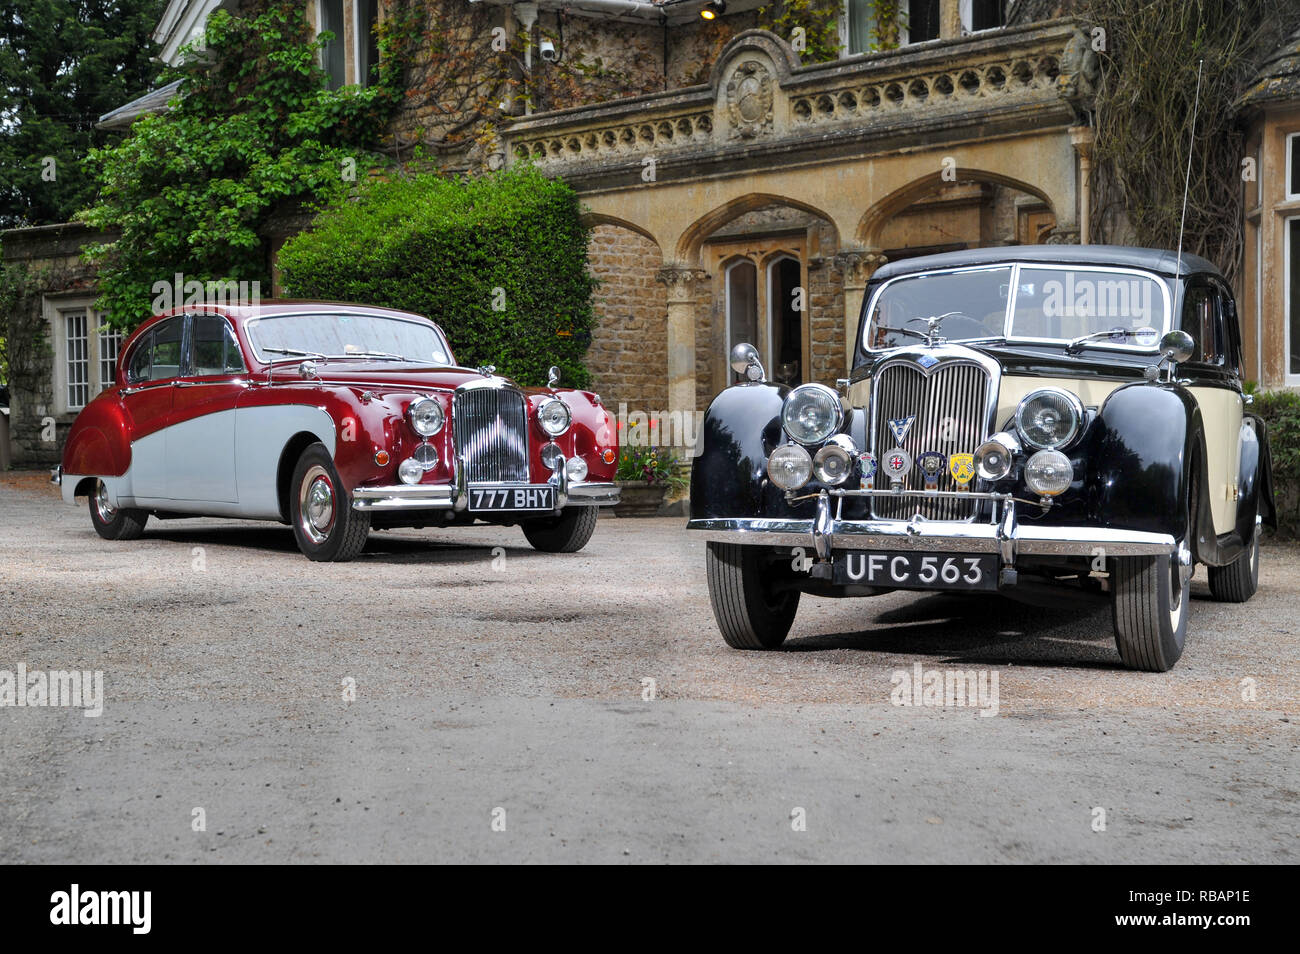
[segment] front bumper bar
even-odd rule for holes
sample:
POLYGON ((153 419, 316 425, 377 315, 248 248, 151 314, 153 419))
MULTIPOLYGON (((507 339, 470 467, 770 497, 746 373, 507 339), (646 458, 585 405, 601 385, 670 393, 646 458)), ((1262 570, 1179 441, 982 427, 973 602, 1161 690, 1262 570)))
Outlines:
MULTIPOLYGON (((470 486, 466 479, 467 468, 463 457, 458 459, 453 483, 436 485, 406 484, 356 487, 352 492, 352 508, 356 510, 379 511, 412 510, 444 510, 463 511, 468 508, 470 486)), ((620 503, 620 490, 617 484, 605 482, 572 482, 568 478, 564 457, 560 456, 547 483, 555 487, 556 511, 568 505, 589 506, 610 506, 620 503)))
POLYGON ((858 550, 998 553, 1004 567, 1012 567, 1019 555, 1125 556, 1175 554, 1179 551, 1173 535, 1111 528, 1026 525, 1017 520, 1016 500, 1007 495, 967 493, 960 496, 996 501, 991 522, 929 520, 917 514, 908 520, 842 520, 830 497, 865 496, 872 492, 822 491, 817 497, 817 511, 814 519, 758 518, 701 518, 689 520, 687 528, 701 533, 708 540, 755 545, 810 547, 820 561, 829 559, 833 550, 858 550))

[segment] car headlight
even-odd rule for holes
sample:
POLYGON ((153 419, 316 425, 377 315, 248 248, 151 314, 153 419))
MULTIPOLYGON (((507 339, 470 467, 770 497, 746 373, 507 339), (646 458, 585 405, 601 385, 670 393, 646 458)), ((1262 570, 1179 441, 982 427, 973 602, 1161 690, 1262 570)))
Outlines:
POLYGON ((398 472, 399 479, 406 484, 414 484, 419 482, 424 475, 425 469, 421 463, 413 458, 407 458, 399 465, 398 472))
POLYGON ((562 400, 552 397, 543 402, 538 409, 538 420, 541 427, 549 436, 554 437, 561 435, 567 431, 572 421, 572 414, 568 407, 562 400))
POLYGON ((581 482, 585 480, 588 474, 588 466, 583 458, 575 456, 566 460, 566 468, 568 479, 574 482, 581 482))
POLYGON ((407 409, 408 421, 417 434, 426 438, 434 435, 440 431, 443 426, 445 419, 441 404, 432 398, 422 397, 412 402, 407 409))
POLYGON ((1078 434, 1083 418, 1084 409, 1081 400, 1071 392, 1058 388, 1046 388, 1029 393, 1020 403, 1014 416, 1017 429, 1027 444, 1037 449, 1056 449, 1066 445, 1078 434))
POLYGON ((1042 496, 1056 496, 1068 489, 1073 480, 1073 467, 1066 455, 1056 450, 1043 450, 1032 455, 1026 463, 1024 474, 1026 484, 1030 490, 1042 496))
POLYGON ((812 460, 806 450, 797 444, 785 444, 776 448, 769 457, 767 468, 768 474, 774 485, 783 490, 795 490, 807 484, 812 474, 812 460))
POLYGON ((827 386, 816 384, 805 384, 794 389, 786 398, 781 411, 782 425, 788 435, 796 441, 805 444, 819 444, 831 437, 842 424, 843 410, 838 396, 827 386))

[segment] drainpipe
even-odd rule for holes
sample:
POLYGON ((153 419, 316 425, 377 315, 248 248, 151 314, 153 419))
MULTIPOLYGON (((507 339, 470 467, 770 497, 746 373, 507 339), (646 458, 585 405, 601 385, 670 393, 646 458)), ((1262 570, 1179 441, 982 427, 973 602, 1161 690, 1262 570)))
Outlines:
POLYGON ((532 111, 532 30, 537 20, 539 8, 537 2, 523 2, 514 4, 513 9, 514 14, 524 32, 525 38, 524 64, 527 87, 527 94, 525 98, 525 115, 530 115, 532 111))
POLYGON ((1079 157, 1080 184, 1079 211, 1080 245, 1090 244, 1091 193, 1091 154, 1096 132, 1089 126, 1074 126, 1069 128, 1071 143, 1079 157))

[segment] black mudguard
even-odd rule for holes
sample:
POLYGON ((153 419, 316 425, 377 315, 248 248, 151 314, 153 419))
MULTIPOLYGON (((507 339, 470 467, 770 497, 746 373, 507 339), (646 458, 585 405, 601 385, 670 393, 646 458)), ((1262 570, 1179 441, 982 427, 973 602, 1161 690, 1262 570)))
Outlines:
POLYGON ((1086 456, 1088 473, 1085 483, 1090 517, 1099 525, 1110 528, 1170 534, 1177 540, 1185 540, 1188 530, 1187 506, 1191 480, 1188 462, 1200 460, 1200 487, 1206 487, 1203 427, 1200 411, 1193 396, 1178 386, 1136 383, 1116 388, 1102 406, 1091 432, 1091 445, 1086 456))
MULTIPOLYGON (((701 452, 692 465, 690 503, 692 519, 753 517, 811 519, 816 507, 812 501, 788 505, 783 492, 771 484, 766 471, 767 457, 779 444, 787 442, 780 423, 781 408, 790 388, 765 382, 737 384, 722 391, 707 409, 702 428, 701 452)), ((849 434, 859 448, 865 446, 865 414, 848 408, 841 432, 849 434)), ((861 498, 844 500, 843 517, 856 520, 865 514, 866 503, 861 498)), ((815 494, 820 485, 814 482, 804 492, 815 494)), ((852 477, 849 485, 857 486, 857 477, 852 477)))
POLYGON ((1238 507, 1237 532, 1248 534, 1256 514, 1262 516, 1264 524, 1276 530, 1277 517, 1272 476, 1272 462, 1266 422, 1257 414, 1247 411, 1243 419, 1242 450, 1238 482, 1240 494, 1238 507))

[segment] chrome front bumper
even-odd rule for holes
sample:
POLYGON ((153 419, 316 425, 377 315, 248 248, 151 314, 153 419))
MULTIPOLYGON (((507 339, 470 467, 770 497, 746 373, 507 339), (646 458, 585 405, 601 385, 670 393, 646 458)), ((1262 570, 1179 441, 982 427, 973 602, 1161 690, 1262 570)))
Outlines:
MULTIPOLYGON (((705 518, 689 520, 687 529, 699 531, 706 539, 740 544, 808 547, 824 562, 836 550, 920 551, 999 554, 1003 567, 1013 567, 1019 555, 1128 556, 1179 553, 1173 535, 1096 527, 1064 527, 1021 524, 1016 515, 1017 500, 1009 495, 954 491, 943 495, 995 501, 991 520, 984 523, 930 520, 917 515, 908 520, 846 520, 839 517, 844 496, 891 496, 889 491, 822 491, 817 497, 817 511, 813 519, 758 518, 705 518)), ((927 496, 928 492, 906 492, 907 496, 927 496)))
MULTIPOLYGON (((465 478, 466 468, 462 459, 457 462, 453 484, 427 485, 420 484, 406 485, 360 486, 352 491, 352 508, 356 510, 379 511, 408 510, 440 510, 465 511, 469 504, 469 485, 465 478)), ((585 506, 612 506, 620 502, 620 490, 617 484, 602 482, 573 482, 568 479, 564 458, 560 457, 547 483, 555 487, 556 511, 568 505, 585 506)))

